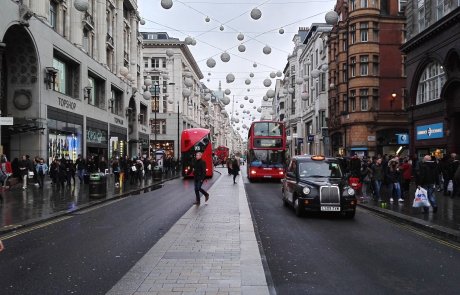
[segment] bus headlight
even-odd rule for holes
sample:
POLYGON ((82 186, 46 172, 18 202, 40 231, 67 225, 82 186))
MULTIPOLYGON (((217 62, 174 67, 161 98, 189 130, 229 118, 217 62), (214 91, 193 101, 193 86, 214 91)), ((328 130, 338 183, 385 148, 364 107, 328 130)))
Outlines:
POLYGON ((302 191, 304 193, 302 194, 308 195, 310 192, 311 191, 309 187, 304 187, 302 191))

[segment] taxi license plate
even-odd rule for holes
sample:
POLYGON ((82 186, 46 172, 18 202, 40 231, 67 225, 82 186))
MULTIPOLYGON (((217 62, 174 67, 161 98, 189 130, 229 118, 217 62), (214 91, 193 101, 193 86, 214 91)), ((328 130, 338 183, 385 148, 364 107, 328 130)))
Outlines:
POLYGON ((265 175, 264 178, 271 178, 273 177, 269 175, 265 175))
POLYGON ((340 206, 321 206, 321 211, 340 211, 340 206))

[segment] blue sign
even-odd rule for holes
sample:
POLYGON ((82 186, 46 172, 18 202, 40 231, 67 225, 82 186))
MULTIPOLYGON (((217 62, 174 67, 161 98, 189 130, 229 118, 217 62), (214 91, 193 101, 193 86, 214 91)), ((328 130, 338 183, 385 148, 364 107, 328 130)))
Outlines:
POLYGON ((299 144, 303 143, 303 138, 297 138, 297 143, 299 144))
POLYGON ((308 135, 307 139, 309 142, 313 142, 314 140, 314 135, 308 135))
POLYGON ((442 138, 444 137, 443 127, 443 123, 436 123, 434 124, 418 126, 416 128, 416 139, 419 140, 442 138))
POLYGON ((403 133, 405 134, 396 134, 397 138, 397 144, 406 145, 410 144, 409 143, 409 137, 407 133, 403 133))

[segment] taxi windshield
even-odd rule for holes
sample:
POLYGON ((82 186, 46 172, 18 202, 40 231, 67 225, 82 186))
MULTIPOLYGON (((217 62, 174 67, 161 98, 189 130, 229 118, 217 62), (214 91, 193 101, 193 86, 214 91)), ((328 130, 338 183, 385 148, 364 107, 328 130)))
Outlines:
POLYGON ((338 178, 342 178, 342 173, 339 164, 335 162, 321 161, 310 161, 304 162, 299 163, 299 174, 300 178, 317 177, 338 178))

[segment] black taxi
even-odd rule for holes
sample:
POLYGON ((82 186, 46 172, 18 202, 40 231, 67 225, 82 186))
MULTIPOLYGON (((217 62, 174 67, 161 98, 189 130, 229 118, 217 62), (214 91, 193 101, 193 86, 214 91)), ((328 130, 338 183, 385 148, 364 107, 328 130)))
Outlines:
POLYGON ((354 189, 349 186, 342 172, 339 160, 335 158, 313 155, 293 156, 286 171, 285 177, 282 181, 282 199, 285 206, 292 206, 295 210, 296 216, 301 216, 306 212, 333 212, 340 213, 349 218, 353 218, 355 214, 357 202, 354 189))

